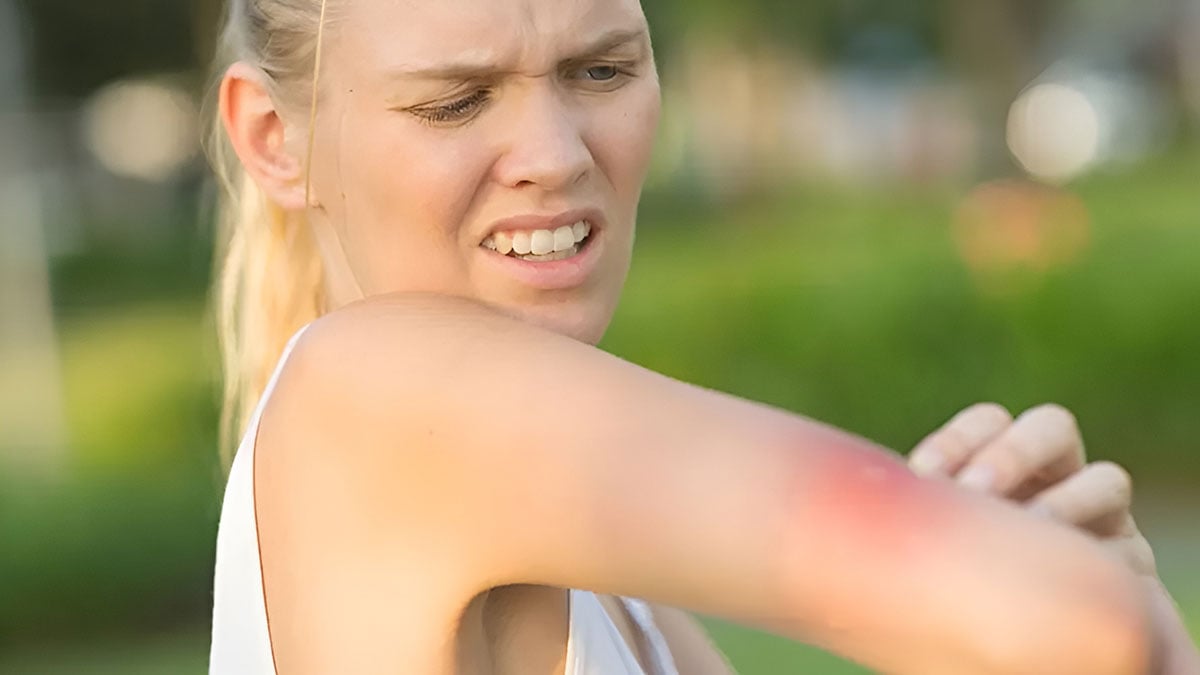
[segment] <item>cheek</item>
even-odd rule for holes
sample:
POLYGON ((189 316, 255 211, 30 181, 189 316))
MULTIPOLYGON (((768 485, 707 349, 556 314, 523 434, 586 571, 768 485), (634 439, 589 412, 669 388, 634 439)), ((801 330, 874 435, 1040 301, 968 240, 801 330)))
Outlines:
POLYGON ((660 111, 660 104, 657 84, 647 83, 618 103, 597 111, 592 126, 592 147, 598 164, 619 194, 626 195, 639 193, 646 175, 655 141, 660 111))
POLYGON ((436 136, 414 132, 405 120, 394 120, 391 125, 370 136, 361 146, 357 157, 358 175, 354 185, 359 186, 371 203, 373 219, 397 225, 404 223, 407 230, 435 230, 455 221, 447 217, 472 196, 470 188, 476 181, 472 178, 471 157, 456 147, 437 142, 436 136))
POLYGON ((471 203, 482 162, 467 148, 461 148, 404 120, 386 114, 365 116, 345 125, 341 163, 342 212, 359 266, 369 269, 374 291, 417 290, 445 291, 458 270, 447 258, 456 253, 459 222, 471 203))

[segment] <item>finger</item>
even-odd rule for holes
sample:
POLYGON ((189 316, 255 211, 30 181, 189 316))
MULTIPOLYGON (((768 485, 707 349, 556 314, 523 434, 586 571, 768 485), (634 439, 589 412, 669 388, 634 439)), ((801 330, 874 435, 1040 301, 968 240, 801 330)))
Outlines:
POLYGON ((1057 404, 1047 404, 1025 411, 993 441, 973 455, 968 464, 957 476, 957 481, 964 486, 983 492, 1009 495, 1022 485, 1036 484, 1038 492, 1083 468, 1085 454, 1082 440, 1074 415, 1057 404))
POLYGON ((1129 535, 1125 528, 1131 520, 1130 511, 1132 500, 1132 480, 1126 470, 1113 462, 1097 462, 1088 465, 1078 472, 1034 497, 1029 506, 1031 511, 1058 521, 1076 526, 1102 537, 1129 535))
POLYGON ((909 455, 909 466, 919 475, 931 475, 937 473, 952 476, 965 464, 971 455, 998 436, 1014 421, 1007 408, 995 403, 980 403, 971 406, 960 412, 940 428, 921 441, 909 455))
POLYGON ((1117 547, 1123 558, 1137 573, 1153 577, 1157 577, 1157 568, 1156 559, 1153 549, 1146 538, 1138 529, 1130 514, 1125 520, 1121 528, 1122 534, 1115 538, 1101 542, 1112 547, 1117 547))

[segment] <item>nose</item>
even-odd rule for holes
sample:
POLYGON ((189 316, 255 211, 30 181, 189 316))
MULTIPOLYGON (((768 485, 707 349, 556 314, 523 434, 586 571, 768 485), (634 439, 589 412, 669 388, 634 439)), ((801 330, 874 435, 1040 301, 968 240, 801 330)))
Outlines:
POLYGON ((502 154, 494 166, 494 178, 499 184, 514 188, 538 187, 548 192, 566 189, 583 180, 595 168, 595 160, 584 138, 581 116, 578 111, 572 110, 550 86, 539 85, 526 90, 519 103, 515 103, 512 114, 506 121, 509 127, 507 142, 502 154))

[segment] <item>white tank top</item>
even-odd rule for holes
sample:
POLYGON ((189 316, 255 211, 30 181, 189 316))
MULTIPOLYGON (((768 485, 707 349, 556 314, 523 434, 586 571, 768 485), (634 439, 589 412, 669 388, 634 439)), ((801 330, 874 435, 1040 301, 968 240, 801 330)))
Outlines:
MULTIPOLYGON (((275 675, 266 615, 253 495, 253 453, 260 417, 287 358, 306 325, 290 339, 253 413, 234 459, 227 482, 219 522, 216 555, 212 638, 209 671, 211 675, 275 675)), ((655 624, 649 606, 639 598, 620 598, 643 633, 650 648, 651 673, 644 671, 598 598, 590 591, 569 589, 569 624, 565 675, 679 675, 665 640, 655 624)))

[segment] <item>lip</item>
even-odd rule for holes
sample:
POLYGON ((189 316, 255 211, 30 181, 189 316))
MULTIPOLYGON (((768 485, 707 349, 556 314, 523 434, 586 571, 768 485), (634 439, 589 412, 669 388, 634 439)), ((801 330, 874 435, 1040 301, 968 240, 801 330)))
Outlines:
POLYGON ((527 215, 508 218, 496 222, 486 231, 484 238, 496 232, 511 230, 555 229, 581 221, 587 221, 592 228, 585 247, 580 253, 570 258, 548 262, 533 262, 501 254, 496 251, 479 246, 478 250, 486 262, 499 272, 515 280, 522 285, 540 290, 565 290, 580 286, 588 280, 601 258, 605 242, 604 225, 600 211, 593 209, 582 209, 565 212, 557 216, 550 217, 527 215))

